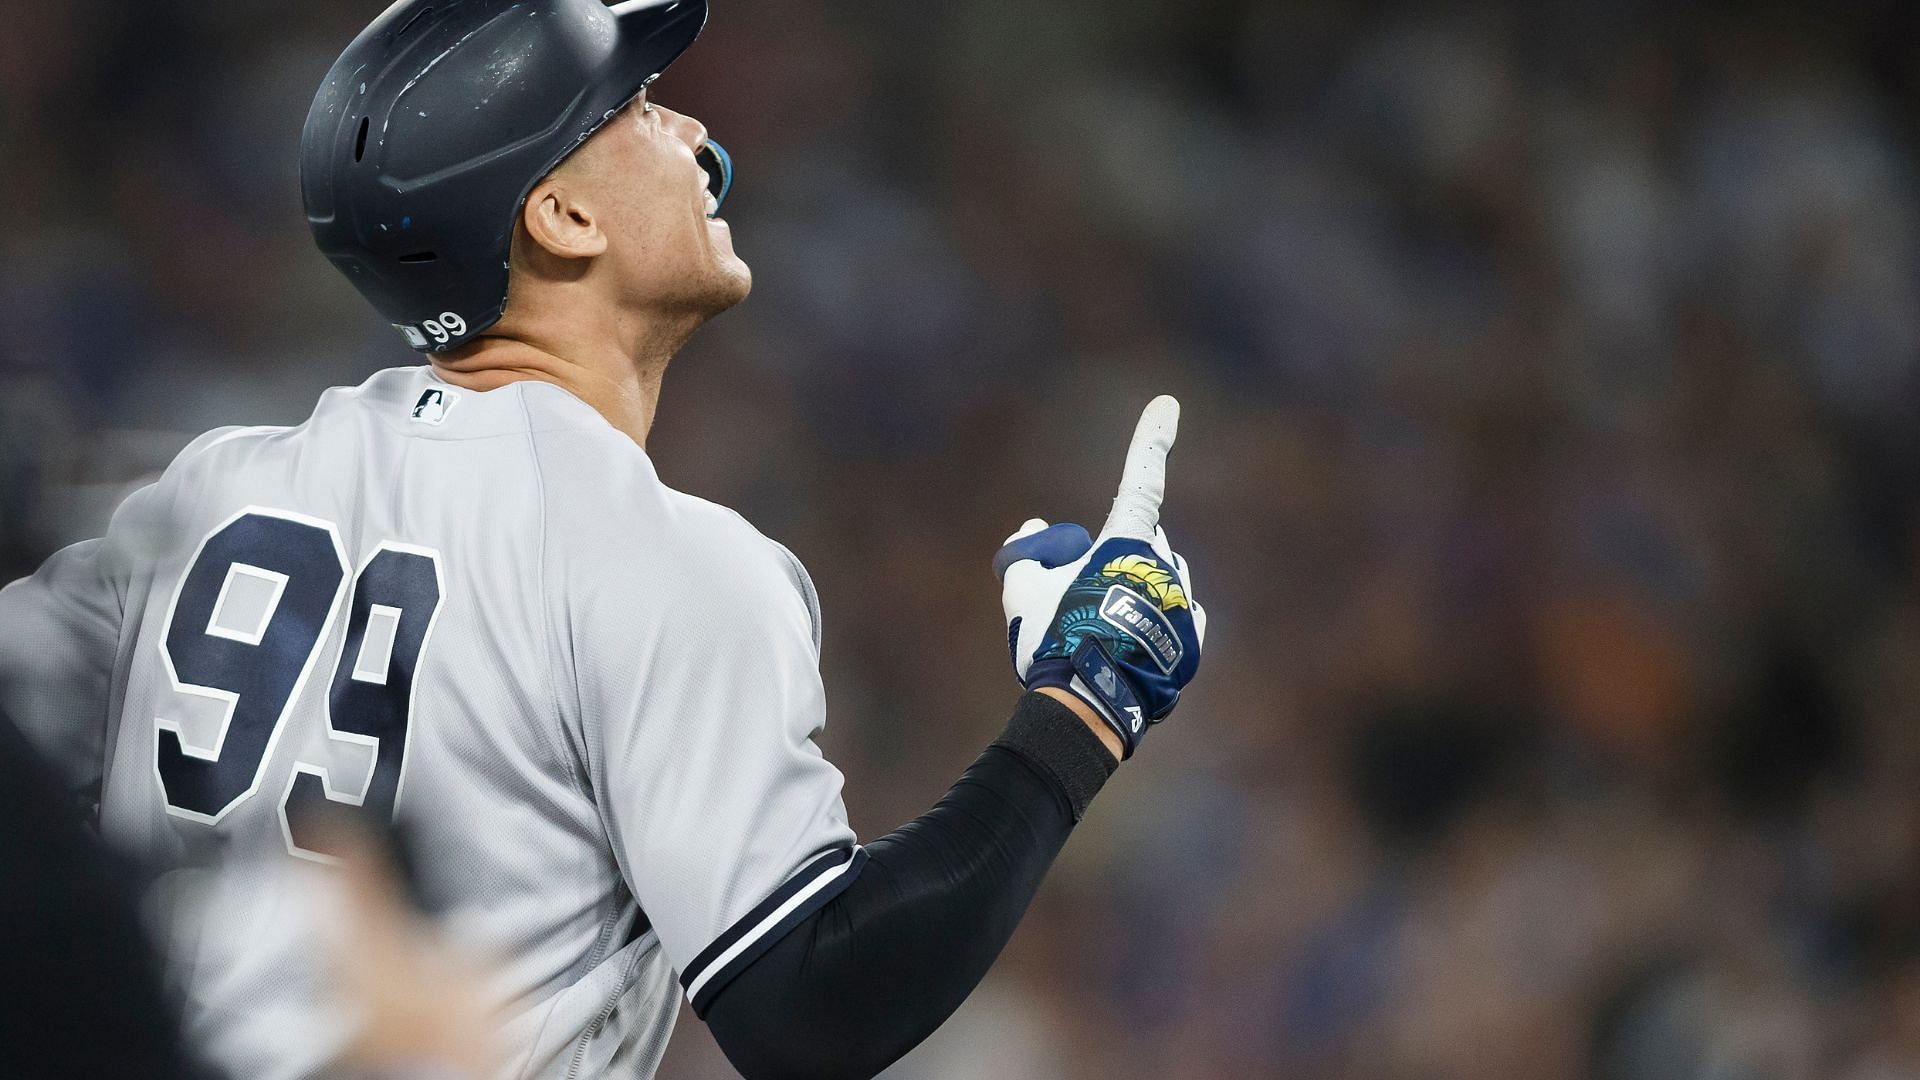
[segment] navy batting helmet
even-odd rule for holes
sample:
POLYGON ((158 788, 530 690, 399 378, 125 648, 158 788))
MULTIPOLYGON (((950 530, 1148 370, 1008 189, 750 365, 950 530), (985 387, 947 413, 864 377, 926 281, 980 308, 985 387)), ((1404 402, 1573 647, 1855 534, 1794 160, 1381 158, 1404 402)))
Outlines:
MULTIPOLYGON (((313 101, 303 132, 301 168, 304 203, 314 237, 323 252, 418 351, 441 351, 466 342, 498 321, 506 305, 510 251, 516 219, 530 190, 693 43, 706 22, 707 0, 632 0, 609 7, 600 0, 400 0, 365 28, 332 66, 313 101)), ((702 159, 722 194, 731 166, 716 145, 702 159)))

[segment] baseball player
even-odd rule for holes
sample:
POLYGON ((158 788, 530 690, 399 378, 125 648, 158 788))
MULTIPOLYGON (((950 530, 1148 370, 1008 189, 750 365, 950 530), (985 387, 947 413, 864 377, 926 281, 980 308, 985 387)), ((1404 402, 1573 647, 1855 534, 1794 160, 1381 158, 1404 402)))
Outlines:
POLYGON ((1111 516, 1096 538, 1077 526, 1028 522, 998 554, 1011 657, 1024 692, 1005 729, 931 811, 864 847, 847 827, 838 772, 811 741, 825 721, 818 600, 800 562, 733 512, 663 485, 644 447, 667 362, 702 322, 747 297, 751 278, 719 213, 733 165, 697 121, 655 103, 646 87, 702 30, 706 0, 400 0, 360 33, 323 80, 303 130, 302 194, 318 246, 427 362, 326 392, 302 425, 210 431, 119 508, 103 538, 68 548, 0 594, 0 704, 91 799, 104 834, 159 866, 175 868, 169 944, 195 1042, 237 1077, 314 1076, 346 1037, 312 1010, 326 958, 282 927, 329 856, 316 811, 404 819, 418 852, 421 889, 456 937, 500 959, 493 985, 508 1076, 651 1076, 684 995, 746 1077, 870 1076, 917 1044, 965 999, 1009 937, 1050 862, 1109 774, 1171 710, 1198 665, 1205 617, 1157 519, 1178 405, 1160 397, 1140 417, 1111 516))

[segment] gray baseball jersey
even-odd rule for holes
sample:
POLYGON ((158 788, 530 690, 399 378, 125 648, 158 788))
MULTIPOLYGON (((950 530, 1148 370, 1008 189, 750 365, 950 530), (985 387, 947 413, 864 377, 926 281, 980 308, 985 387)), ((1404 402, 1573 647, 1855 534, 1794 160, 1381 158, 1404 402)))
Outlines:
POLYGON ((79 785, 98 785, 103 833, 165 868, 166 945, 189 1004, 190 1037, 236 1076, 307 1077, 339 1047, 348 1022, 314 1006, 329 975, 305 920, 326 856, 303 811, 333 803, 404 819, 418 842, 422 888, 459 941, 496 956, 511 1077, 650 1076, 660 1058, 683 992, 698 1002, 852 880, 864 859, 845 820, 840 775, 810 741, 824 722, 817 599, 799 562, 731 511, 664 486, 644 452, 584 403, 548 383, 522 382, 481 394, 448 386, 425 367, 382 371, 357 388, 329 390, 300 427, 223 429, 195 440, 157 481, 125 501, 102 538, 58 552, 37 574, 0 591, 0 704, 79 785))

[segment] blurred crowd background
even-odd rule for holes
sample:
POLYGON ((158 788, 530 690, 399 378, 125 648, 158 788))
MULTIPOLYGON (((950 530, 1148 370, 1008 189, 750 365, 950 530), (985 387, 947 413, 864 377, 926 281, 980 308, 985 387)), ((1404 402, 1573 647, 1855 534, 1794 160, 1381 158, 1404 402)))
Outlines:
MULTIPOLYGON (((1164 518, 1212 616, 1208 658, 1181 708, 1102 794, 989 982, 897 1077, 1713 1078, 1920 1077, 1920 200, 1920 8, 1900 3, 1402 5, 1311 0, 973 0, 937 5, 718 0, 707 37, 658 84, 657 99, 702 119, 740 165, 728 216, 757 287, 675 362, 650 450, 667 482, 738 509, 810 566, 826 609, 827 753, 845 770, 855 826, 869 838, 924 810, 1000 726, 1014 697, 989 556, 1023 518, 1101 520, 1137 408, 1163 390, 1186 404, 1164 518)), ((379 0, 7 3, 0 76, 0 577, 25 573, 57 545, 99 532, 118 497, 206 427, 301 420, 320 389, 416 359, 309 246, 294 153, 312 89, 379 0)), ((696 1021, 685 1020, 663 1077, 730 1076, 696 1021)))

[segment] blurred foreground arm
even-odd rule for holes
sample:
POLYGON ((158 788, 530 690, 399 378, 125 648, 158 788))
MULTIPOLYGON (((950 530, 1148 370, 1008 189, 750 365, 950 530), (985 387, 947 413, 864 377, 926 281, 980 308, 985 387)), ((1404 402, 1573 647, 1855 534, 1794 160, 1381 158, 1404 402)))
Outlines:
POLYGON ((56 767, 76 805, 90 817, 103 775, 110 692, 131 562, 129 549, 143 540, 155 489, 148 487, 133 493, 116 512, 106 538, 86 541, 54 553, 34 574, 0 588, 0 709, 13 716, 30 743, 56 767))
POLYGON ((702 1014, 728 1058, 748 1079, 870 1077, 905 1054, 939 1027, 974 989, 1008 941, 1056 854, 1122 756, 1130 756, 1147 723, 1165 717, 1197 664, 1203 614, 1185 598, 1186 570, 1157 527, 1166 453, 1172 441, 1178 406, 1162 397, 1142 417, 1115 509, 1096 546, 1082 529, 1029 522, 994 562, 1003 579, 1016 670, 1028 689, 1003 733, 928 813, 865 847, 867 865, 846 890, 802 920, 717 992, 702 1014))

